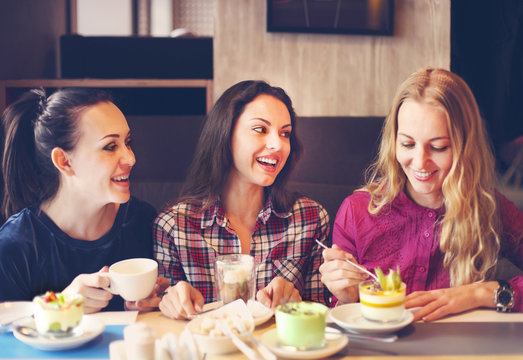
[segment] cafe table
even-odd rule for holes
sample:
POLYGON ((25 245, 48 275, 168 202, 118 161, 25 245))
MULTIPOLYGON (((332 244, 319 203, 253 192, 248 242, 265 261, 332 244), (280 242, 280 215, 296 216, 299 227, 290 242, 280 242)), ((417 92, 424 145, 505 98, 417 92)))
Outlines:
MULTIPOLYGON (((393 343, 379 343, 370 341, 350 340, 347 346, 328 358, 335 359, 370 360, 405 359, 452 360, 459 359, 502 360, 523 359, 523 313, 502 314, 489 309, 479 309, 429 323, 419 322, 413 323, 398 332, 399 340, 393 343)), ((10 334, 0 335, 0 358, 17 358, 44 359, 57 358, 80 359, 109 359, 108 342, 123 339, 123 329, 125 325, 108 325, 99 337, 78 349, 65 351, 61 353, 34 350, 21 343, 10 334), (19 352, 7 351, 7 347, 22 348, 19 352)), ((143 322, 153 329, 158 339, 168 332, 179 334, 185 329, 187 321, 170 319, 157 312, 128 314, 123 313, 114 315, 128 316, 127 323, 143 322)), ((205 360, 239 360, 247 359, 242 353, 236 352, 231 354, 221 355, 206 355, 205 360)), ((259 339, 266 332, 275 328, 274 317, 255 328, 254 336, 259 339)), ((103 312, 96 315, 103 318, 103 312)))
MULTIPOLYGON (((380 359, 381 360, 402 358, 439 360, 468 359, 497 359, 501 360, 518 359, 523 359, 523 313, 502 314, 490 309, 480 309, 449 317, 432 323, 417 322, 410 325, 398 332, 399 339, 396 343, 388 344, 379 344, 375 342, 350 340, 347 346, 338 353, 328 358, 337 359, 366 360, 380 359), (496 345, 504 347, 496 349, 496 345)), ((157 337, 162 337, 166 332, 182 333, 187 321, 177 321, 166 318, 159 312, 139 314, 137 320, 144 322, 154 329, 157 337)), ((206 360, 233 360, 248 359, 241 352, 231 354, 206 356, 206 360)), ((254 336, 259 339, 263 333, 275 328, 274 318, 255 328, 254 336)))

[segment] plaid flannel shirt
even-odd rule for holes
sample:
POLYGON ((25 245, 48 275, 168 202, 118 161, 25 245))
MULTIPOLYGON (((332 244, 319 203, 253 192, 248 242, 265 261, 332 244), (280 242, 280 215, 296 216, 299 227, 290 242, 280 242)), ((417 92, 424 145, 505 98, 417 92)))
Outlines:
MULTIPOLYGON (((330 294, 320 280, 319 266, 322 262, 322 250, 314 240, 326 241, 329 231, 329 216, 325 209, 315 201, 303 197, 298 199, 289 213, 276 213, 269 200, 258 215, 251 241, 250 253, 254 258, 257 269, 256 291, 265 287, 275 276, 281 276, 288 281, 292 282, 304 300, 319 302, 327 304, 330 294)), ((239 238, 231 226, 218 199, 208 210, 201 212, 201 206, 188 203, 179 203, 159 214, 153 227, 155 241, 154 246, 154 254, 159 263, 159 274, 169 279, 172 285, 183 279, 201 292, 206 303, 216 301, 217 296, 214 284, 214 265, 216 257, 220 255, 241 253, 241 247, 239 238)))

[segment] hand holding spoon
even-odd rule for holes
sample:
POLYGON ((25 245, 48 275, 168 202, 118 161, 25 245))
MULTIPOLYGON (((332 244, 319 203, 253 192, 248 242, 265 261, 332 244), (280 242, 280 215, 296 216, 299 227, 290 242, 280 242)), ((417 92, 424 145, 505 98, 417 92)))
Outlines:
MULTIPOLYGON (((347 262, 358 269, 366 273, 376 280, 376 282, 380 283, 376 275, 370 272, 370 271, 363 267, 354 263, 347 259, 344 260, 347 262)), ((318 240, 316 239, 315 241, 322 247, 326 249, 330 249, 329 248, 318 240)))

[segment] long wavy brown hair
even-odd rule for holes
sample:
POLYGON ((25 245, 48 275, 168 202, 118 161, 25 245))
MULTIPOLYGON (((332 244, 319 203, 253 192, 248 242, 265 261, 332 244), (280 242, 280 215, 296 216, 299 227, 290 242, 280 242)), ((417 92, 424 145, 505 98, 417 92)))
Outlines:
POLYGON ((291 173, 302 153, 302 148, 296 133, 296 115, 290 98, 282 88, 274 87, 263 81, 248 80, 237 83, 226 90, 217 101, 206 118, 200 135, 192 164, 180 195, 175 203, 188 202, 201 204, 204 209, 208 208, 223 193, 229 173, 233 164, 232 147, 231 143, 235 124, 247 105, 260 95, 269 95, 282 102, 289 112, 292 129, 289 140, 291 147, 287 161, 271 186, 265 189, 277 211, 290 211, 299 194, 286 188, 291 173))
POLYGON ((360 189, 370 193, 370 201, 368 211, 372 214, 377 214, 403 190, 407 181, 406 176, 396 158, 396 144, 398 124, 397 118, 400 107, 407 99, 435 106, 445 113, 453 155, 453 162, 450 170, 442 185, 442 192, 444 197, 445 215, 438 225, 440 229, 440 249, 444 254, 444 266, 449 270, 451 285, 455 286, 485 280, 497 263, 500 247, 500 219, 496 202, 495 187, 496 182, 495 169, 495 162, 490 143, 474 95, 464 80, 457 75, 444 69, 425 68, 410 75, 400 86, 396 94, 390 111, 383 126, 378 158, 369 170, 367 185, 360 189))

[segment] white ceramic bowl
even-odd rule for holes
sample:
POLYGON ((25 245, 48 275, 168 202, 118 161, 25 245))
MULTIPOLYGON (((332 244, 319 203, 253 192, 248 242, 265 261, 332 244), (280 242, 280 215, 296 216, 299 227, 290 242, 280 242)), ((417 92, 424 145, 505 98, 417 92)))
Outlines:
MULTIPOLYGON (((212 314, 213 313, 199 316, 188 323, 187 327, 191 333, 192 333, 201 354, 217 355, 230 353, 238 351, 237 347, 235 346, 230 338, 226 336, 215 336, 205 335, 201 333, 201 324, 205 316, 212 314)), ((252 334, 254 327, 254 323, 251 323, 249 327, 246 330, 252 334)), ((247 340, 246 336, 238 335, 243 341, 247 340)))

